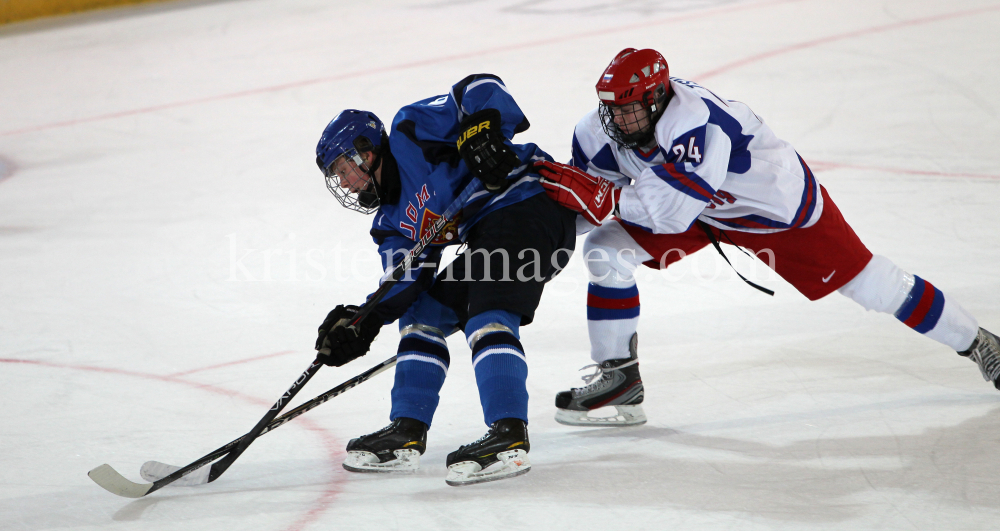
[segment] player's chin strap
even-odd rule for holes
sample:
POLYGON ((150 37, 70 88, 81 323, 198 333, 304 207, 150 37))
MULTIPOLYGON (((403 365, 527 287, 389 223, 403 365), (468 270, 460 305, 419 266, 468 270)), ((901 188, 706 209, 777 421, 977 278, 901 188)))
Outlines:
MULTIPOLYGON (((743 281, 752 287, 770 296, 774 296, 774 291, 770 290, 750 281, 746 278, 733 266, 728 258, 722 250, 717 238, 716 238, 707 224, 699 220, 697 222, 709 239, 717 251, 743 281)), ((720 229, 720 235, 724 234, 720 229)))

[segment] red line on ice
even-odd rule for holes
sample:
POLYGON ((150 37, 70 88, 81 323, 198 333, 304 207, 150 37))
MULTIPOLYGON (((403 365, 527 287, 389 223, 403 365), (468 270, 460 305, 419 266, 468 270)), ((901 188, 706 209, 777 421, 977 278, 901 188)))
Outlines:
POLYGON ((992 180, 1000 180, 1000 175, 988 174, 978 174, 916 170, 899 168, 845 164, 833 162, 810 160, 811 167, 820 172, 828 170, 845 169, 853 169, 877 171, 914 175, 919 175, 936 177, 965 178, 992 180))
POLYGON ((175 373, 168 375, 170 377, 176 377, 219 368, 247 363, 251 362, 294 353, 295 351, 288 350, 269 354, 223 363, 189 370, 175 373))
POLYGON ((759 61, 787 53, 817 46, 823 44, 908 27, 936 22, 1000 10, 1000 4, 988 7, 958 11, 904 21, 852 31, 794 44, 758 54, 726 64, 693 77, 696 81, 704 79, 759 61))
MULTIPOLYGON (((106 373, 179 384, 226 396, 239 398, 257 405, 267 406, 271 404, 259 398, 207 384, 187 381, 171 375, 166 376, 112 368, 82 365, 63 364, 42 361, 8 358, 0 358, 0 363, 33 365, 45 367, 106 373)), ((329 507, 340 492, 340 486, 343 481, 342 476, 334 475, 312 507, 298 520, 289 527, 285 531, 299 531, 317 520, 329 507)), ((299 425, 319 436, 331 462, 339 462, 343 456, 340 450, 340 443, 329 431, 303 416, 296 420, 299 425)))
POLYGON ((766 7, 778 4, 800 2, 804 0, 772 0, 763 2, 718 9, 713 9, 646 22, 601 30, 549 38, 458 54, 446 55, 420 61, 416 61, 344 73, 333 76, 327 76, 235 92, 169 103, 95 116, 40 125, 14 130, 0 132, 0 137, 9 136, 140 114, 205 103, 285 90, 317 84, 422 67, 437 64, 543 46, 604 35, 632 31, 639 28, 650 27, 721 14, 766 7))

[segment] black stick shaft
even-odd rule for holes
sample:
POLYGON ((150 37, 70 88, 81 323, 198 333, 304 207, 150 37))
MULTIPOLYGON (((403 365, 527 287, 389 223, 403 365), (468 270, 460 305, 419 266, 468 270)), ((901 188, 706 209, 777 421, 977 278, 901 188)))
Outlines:
MULTIPOLYGON (((367 317, 400 279, 413 267, 419 265, 420 255, 457 215, 470 197, 481 190, 482 182, 473 177, 470 182, 452 202, 440 218, 436 219, 431 229, 420 235, 416 245, 392 271, 351 320, 348 326, 354 327, 367 317)), ((269 425, 282 410, 321 367, 320 356, 314 361, 249 433, 221 448, 228 448, 228 455, 213 464, 209 474, 209 483, 220 477, 257 437, 264 433, 269 425)), ((163 487, 211 461, 203 458, 155 482, 147 494, 163 487)))
MULTIPOLYGON (((268 423, 264 429, 256 436, 258 437, 271 431, 353 388, 380 373, 395 365, 397 357, 393 357, 346 381, 291 410, 268 423)), ((225 455, 235 448, 246 438, 247 434, 236 439, 222 446, 169 475, 154 482, 147 494, 159 489, 208 464, 225 455)))
POLYGON ((281 411, 316 373, 323 366, 318 356, 292 385, 260 420, 251 431, 246 434, 241 442, 225 457, 212 465, 208 481, 212 482, 224 473, 230 466, 260 434, 271 421, 275 419, 281 411))

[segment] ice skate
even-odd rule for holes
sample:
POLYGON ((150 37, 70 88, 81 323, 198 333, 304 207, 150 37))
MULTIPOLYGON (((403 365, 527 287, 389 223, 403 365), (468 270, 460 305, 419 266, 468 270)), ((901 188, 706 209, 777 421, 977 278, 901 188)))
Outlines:
POLYGON ((446 483, 452 486, 462 486, 514 477, 527 473, 531 466, 527 456, 530 449, 526 424, 520 419, 507 418, 496 421, 490 427, 488 433, 478 440, 468 445, 464 445, 447 456, 448 473, 446 483))
POLYGON ((344 469, 353 472, 370 472, 379 473, 402 472, 415 472, 419 466, 419 457, 425 452, 427 425, 415 419, 401 417, 396 419, 388 426, 376 432, 351 440, 347 447, 348 455, 343 464, 344 469))
POLYGON ((644 397, 644 391, 638 368, 636 332, 629 342, 629 358, 610 360, 583 368, 596 367, 597 372, 583 377, 586 387, 576 388, 558 393, 555 402, 557 409, 555 420, 562 424, 576 426, 627 426, 644 424, 647 420, 641 405, 644 397), (614 416, 596 417, 589 416, 590 411, 613 405, 617 412, 614 416))
POLYGON ((968 350, 959 353, 959 355, 967 357, 976 362, 985 380, 992 382, 997 389, 1000 389, 1000 338, 982 328, 979 328, 978 335, 968 350))

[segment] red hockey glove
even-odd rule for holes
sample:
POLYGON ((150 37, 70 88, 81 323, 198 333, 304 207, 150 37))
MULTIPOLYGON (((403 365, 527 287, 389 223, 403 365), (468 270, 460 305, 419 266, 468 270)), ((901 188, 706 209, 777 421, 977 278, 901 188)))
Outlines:
POLYGON ((540 181, 550 198, 566 208, 583 214, 587 221, 597 226, 614 210, 620 196, 621 191, 609 180, 589 174, 573 166, 553 162, 542 161, 534 163, 533 168, 542 177, 540 181))

